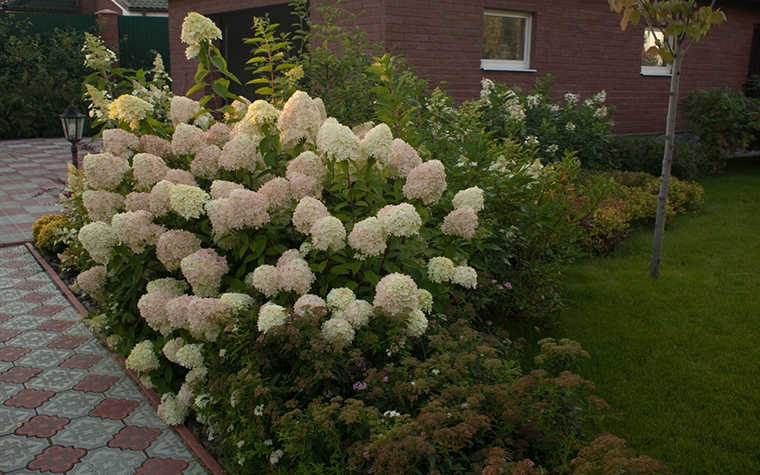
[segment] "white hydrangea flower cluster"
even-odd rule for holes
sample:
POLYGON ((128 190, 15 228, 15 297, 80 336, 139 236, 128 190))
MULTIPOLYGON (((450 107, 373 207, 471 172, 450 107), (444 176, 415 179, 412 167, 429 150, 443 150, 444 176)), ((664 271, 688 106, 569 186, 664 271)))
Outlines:
POLYGON ((153 342, 149 340, 145 340, 135 345, 125 361, 125 366, 138 372, 142 373, 146 373, 158 368, 160 364, 156 355, 155 355, 153 342))
POLYGON ((104 222, 97 221, 84 226, 79 230, 78 237, 79 241, 95 262, 104 265, 108 263, 111 252, 118 242, 118 238, 116 233, 111 226, 104 222))
POLYGON ((283 325, 286 323, 289 316, 287 309, 281 306, 269 302, 261 307, 258 318, 257 325, 258 330, 264 334, 265 334, 275 327, 283 325))
POLYGON ((181 33, 181 41, 189 45, 186 49, 186 56, 188 60, 197 56, 200 51, 201 42, 210 42, 215 39, 222 39, 222 31, 208 18, 195 12, 189 12, 186 16, 183 21, 181 33))

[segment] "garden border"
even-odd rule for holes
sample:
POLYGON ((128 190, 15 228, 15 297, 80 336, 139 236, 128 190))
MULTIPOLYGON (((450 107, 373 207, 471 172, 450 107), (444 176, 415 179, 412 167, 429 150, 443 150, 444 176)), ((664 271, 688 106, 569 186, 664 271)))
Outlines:
MULTIPOLYGON (((207 452, 203 446, 185 425, 176 425, 171 427, 178 435, 185 445, 200 463, 213 475, 226 475, 213 457, 207 452)), ((89 312, 76 297, 30 242, 24 241, 16 243, 3 243, 0 247, 9 247, 13 245, 24 245, 51 278, 66 298, 75 308, 82 317, 87 316, 89 312)), ((125 358, 120 358, 112 352, 110 347, 104 341, 98 331, 93 331, 94 335, 112 356, 118 359, 119 363, 128 375, 132 379, 155 408, 160 404, 160 399, 154 390, 143 385, 134 371, 124 367, 125 358)))

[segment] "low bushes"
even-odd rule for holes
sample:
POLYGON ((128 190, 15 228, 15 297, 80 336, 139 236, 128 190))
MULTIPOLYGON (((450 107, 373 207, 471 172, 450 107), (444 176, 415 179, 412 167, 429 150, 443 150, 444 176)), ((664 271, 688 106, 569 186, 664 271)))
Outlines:
MULTIPOLYGON (((656 176, 661 176, 663 155, 665 144, 664 137, 656 136, 616 136, 611 140, 617 151, 620 162, 620 171, 643 172, 656 176)), ((695 180, 711 171, 712 164, 701 144, 694 141, 677 139, 674 145, 672 166, 671 171, 672 175, 683 180, 695 180)))

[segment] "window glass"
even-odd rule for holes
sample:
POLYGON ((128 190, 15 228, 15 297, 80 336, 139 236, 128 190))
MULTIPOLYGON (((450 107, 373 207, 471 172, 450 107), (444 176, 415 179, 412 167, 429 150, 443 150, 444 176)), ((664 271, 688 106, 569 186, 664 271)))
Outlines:
POLYGON ((655 46, 655 39, 662 41, 664 40, 664 36, 661 30, 656 29, 653 31, 647 28, 644 32, 644 40, 642 52, 642 66, 649 67, 662 67, 666 66, 661 57, 652 55, 648 53, 649 48, 655 46))
POLYGON ((525 50, 527 19, 524 18, 486 14, 484 18, 483 45, 483 59, 490 59, 513 60, 521 61, 525 61, 525 50))

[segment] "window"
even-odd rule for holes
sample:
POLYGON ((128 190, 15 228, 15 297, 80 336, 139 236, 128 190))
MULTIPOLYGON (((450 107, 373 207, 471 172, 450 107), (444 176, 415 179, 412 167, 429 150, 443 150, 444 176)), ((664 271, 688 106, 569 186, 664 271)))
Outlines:
POLYGON ((649 48, 655 46, 655 39, 664 41, 664 36, 662 30, 658 28, 651 30, 648 28, 644 30, 642 53, 641 74, 648 76, 667 76, 671 75, 671 69, 670 65, 665 63, 661 57, 652 55, 647 52, 649 48))
POLYGON ((497 70, 530 71, 530 47, 532 16, 528 13, 506 12, 486 10, 484 14, 481 68, 487 70, 497 70))

